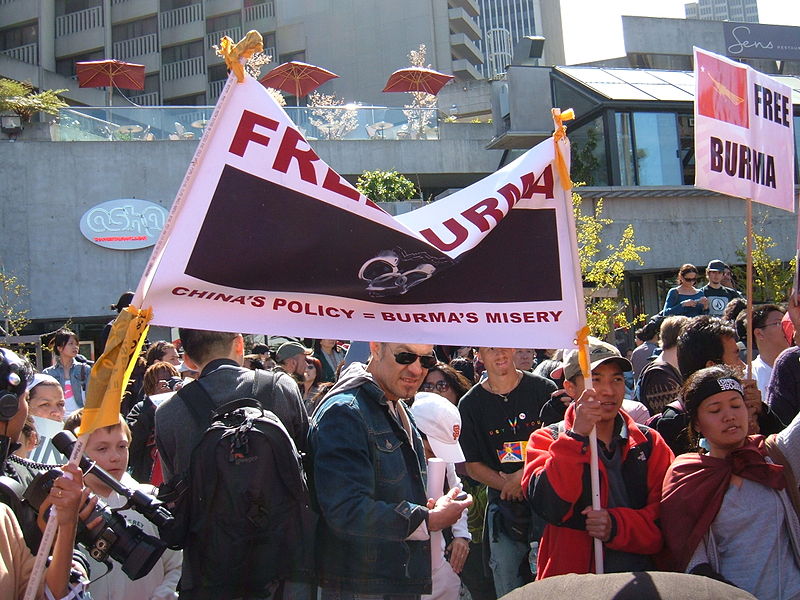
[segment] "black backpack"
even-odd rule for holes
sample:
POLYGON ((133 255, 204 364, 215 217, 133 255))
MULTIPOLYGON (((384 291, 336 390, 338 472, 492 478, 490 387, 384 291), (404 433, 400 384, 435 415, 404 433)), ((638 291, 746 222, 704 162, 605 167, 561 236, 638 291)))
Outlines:
POLYGON ((189 401, 187 405, 199 421, 212 408, 211 422, 192 454, 188 475, 183 480, 184 493, 173 509, 177 523, 165 535, 172 547, 184 547, 184 573, 181 596, 191 598, 223 598, 265 594, 274 580, 307 581, 314 573, 313 534, 317 519, 310 508, 309 493, 300 455, 286 429, 275 414, 262 408, 258 401, 251 398, 238 399, 213 409, 213 401, 197 381, 190 386, 197 388, 192 400, 204 399, 204 403, 189 401))

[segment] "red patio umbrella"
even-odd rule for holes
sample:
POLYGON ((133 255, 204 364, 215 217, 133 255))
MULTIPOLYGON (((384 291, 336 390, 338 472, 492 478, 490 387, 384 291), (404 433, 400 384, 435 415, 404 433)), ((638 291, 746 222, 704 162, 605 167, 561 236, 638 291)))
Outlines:
POLYGON ((444 85, 455 77, 434 70, 420 67, 409 67, 395 71, 389 78, 382 92, 422 92, 435 95, 441 90, 444 85))
POLYGON ((277 66, 259 80, 266 87, 275 88, 294 95, 297 99, 310 93, 330 79, 340 77, 336 74, 320 67, 297 61, 291 61, 277 66))
POLYGON ((108 87, 109 105, 111 105, 111 95, 114 87, 125 89, 144 90, 145 65, 131 63, 115 60, 99 60, 97 61, 76 62, 76 73, 80 87, 108 87))

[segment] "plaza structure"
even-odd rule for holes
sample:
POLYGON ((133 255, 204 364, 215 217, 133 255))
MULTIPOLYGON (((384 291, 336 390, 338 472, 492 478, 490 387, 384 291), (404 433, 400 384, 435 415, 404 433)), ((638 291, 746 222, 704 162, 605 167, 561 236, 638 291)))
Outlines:
MULTIPOLYGON (((528 35, 547 37, 542 58, 502 64, 487 79, 483 6, 478 0, 391 3, 341 0, 255 2, 230 0, 195 2, 136 0, 0 0, 0 75, 51 88, 70 88, 66 95, 72 105, 58 117, 0 133, 0 255, 3 268, 17 275, 31 291, 26 303, 35 334, 53 330, 69 318, 84 340, 92 341, 113 314, 109 307, 122 291, 136 286, 152 249, 106 247, 91 242, 81 231, 82 218, 93 208, 110 201, 145 200, 169 210, 209 118, 225 69, 210 47, 225 33, 233 38, 256 27, 280 61, 296 59, 319 64, 341 75, 320 89, 361 104, 351 107, 354 126, 337 132, 321 117, 289 97, 287 110, 318 155, 352 183, 365 170, 396 169, 417 184, 425 201, 435 200, 492 173, 552 133, 551 107, 574 107, 578 117, 568 128, 573 147, 573 177, 583 185, 584 210, 592 211, 603 198, 604 215, 615 221, 608 229, 608 242, 618 238, 626 224, 634 224, 637 241, 650 247, 641 265, 629 264, 624 289, 636 313, 657 313, 681 263, 703 265, 716 258, 737 264, 744 234, 744 202, 694 188, 691 47, 694 42, 724 55, 724 24, 717 21, 623 17, 626 55, 582 67, 559 64, 560 32, 548 32, 547 4, 528 35), (425 42, 432 67, 457 77, 440 92, 438 113, 422 127, 403 111, 408 96, 380 93, 389 73, 407 64, 406 53, 425 42), (104 91, 78 88, 70 73, 76 59, 123 58, 146 64, 148 88, 138 93, 124 91, 140 108, 116 94, 113 107, 104 106, 104 91), (137 55, 114 55, 126 48, 137 55), (349 26, 358 34, 340 35, 349 26)), ((756 227, 778 242, 773 254, 786 259, 794 255, 796 216, 756 206, 756 227)), ((790 56, 744 59, 763 71, 777 75, 792 88, 796 133, 800 102, 799 62, 790 56)), ((269 261, 280 249, 252 248, 269 261)), ((537 260, 520 249, 514 259, 537 260)))

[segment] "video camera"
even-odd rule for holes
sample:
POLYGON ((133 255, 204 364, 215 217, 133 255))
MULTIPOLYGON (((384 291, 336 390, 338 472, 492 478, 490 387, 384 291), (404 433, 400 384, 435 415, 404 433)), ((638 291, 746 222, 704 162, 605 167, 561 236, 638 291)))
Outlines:
MULTIPOLYGON (((161 557, 167 546, 161 539, 145 533, 138 527, 127 522, 119 512, 131 507, 159 527, 171 523, 173 518, 159 500, 138 490, 134 490, 123 485, 89 459, 82 457, 80 465, 85 474, 92 473, 107 486, 128 500, 125 506, 118 509, 112 509, 100 499, 86 522, 91 522, 99 516, 103 523, 91 530, 80 522, 77 540, 87 548, 91 557, 97 561, 107 563, 109 557, 120 563, 122 571, 132 580, 144 577, 161 557)), ((39 473, 33 480, 23 494, 24 499, 38 512, 40 505, 49 493, 53 483, 61 473, 57 468, 39 473)), ((61 431, 53 439, 53 444, 65 457, 70 455, 77 438, 69 431, 61 431)))

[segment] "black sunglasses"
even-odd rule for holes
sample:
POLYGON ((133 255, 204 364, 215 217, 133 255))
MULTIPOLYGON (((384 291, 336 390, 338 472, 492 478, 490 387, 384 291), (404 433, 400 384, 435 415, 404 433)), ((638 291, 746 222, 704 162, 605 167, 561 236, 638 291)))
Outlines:
POLYGON ((421 385, 421 390, 425 392, 431 392, 435 389, 437 391, 442 392, 446 392, 450 389, 450 385, 444 380, 440 380, 435 383, 425 382, 421 385))
POLYGON ((409 365, 413 363, 418 359, 419 359, 421 366, 426 369, 431 369, 438 363, 436 356, 432 355, 420 355, 410 352, 399 352, 394 355, 395 360, 398 364, 405 365, 409 365))

